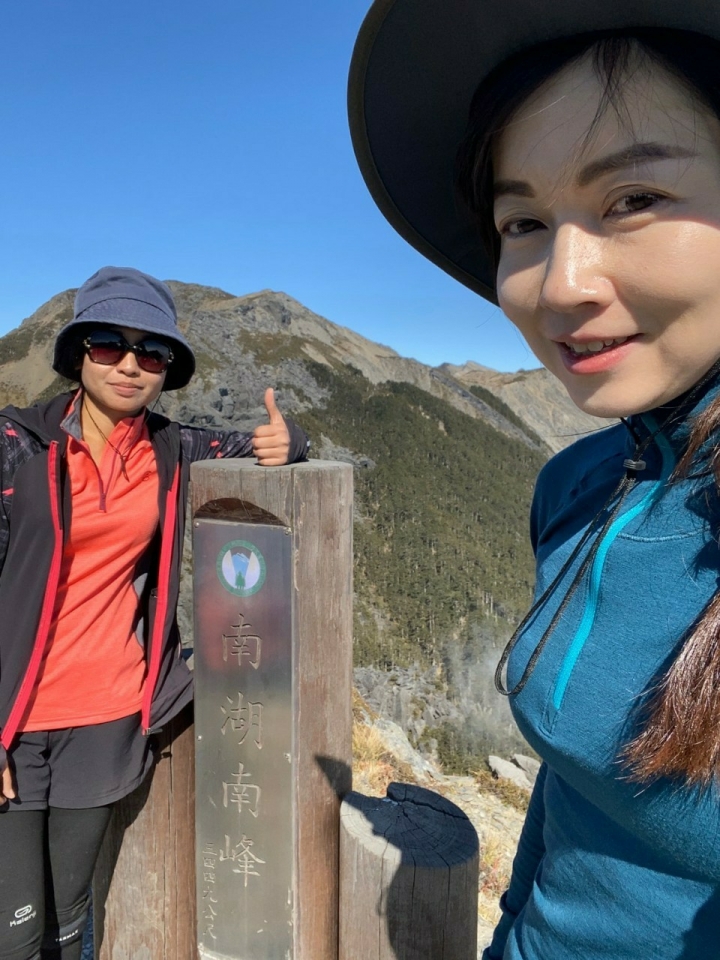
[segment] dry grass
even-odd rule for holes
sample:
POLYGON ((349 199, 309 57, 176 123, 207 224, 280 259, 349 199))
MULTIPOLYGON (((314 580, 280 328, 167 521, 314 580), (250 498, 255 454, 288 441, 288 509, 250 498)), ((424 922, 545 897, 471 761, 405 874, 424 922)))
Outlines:
POLYGON ((527 812, 530 796, 528 792, 507 780, 496 779, 488 769, 472 772, 479 789, 485 792, 491 793, 508 805, 522 813, 527 812))
POLYGON ((389 784, 395 781, 415 784, 416 780, 410 767, 389 753, 380 734, 375 728, 362 723, 355 722, 353 726, 353 789, 370 796, 385 796, 389 784))
POLYGON ((508 844, 508 837, 487 829, 483 834, 480 844, 478 907, 479 918, 486 924, 494 928, 501 916, 499 900, 509 884, 515 850, 514 844, 508 844))
POLYGON ((385 744, 380 734, 376 728, 357 722, 353 724, 353 736, 352 743, 354 763, 365 764, 378 763, 387 753, 385 744))
POLYGON ((494 834, 489 832, 481 846, 480 865, 480 880, 479 891, 483 896, 498 899, 507 888, 509 882, 511 862, 507 852, 507 844, 494 834))
POLYGON ((352 709, 353 719, 355 724, 366 723, 368 718, 372 720, 378 719, 378 714, 374 711, 360 694, 353 686, 352 695, 352 709))

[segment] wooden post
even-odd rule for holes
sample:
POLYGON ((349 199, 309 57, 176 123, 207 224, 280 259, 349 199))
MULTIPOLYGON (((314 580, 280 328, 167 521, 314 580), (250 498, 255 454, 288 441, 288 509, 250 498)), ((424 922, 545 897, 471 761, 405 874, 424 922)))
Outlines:
POLYGON ((393 783, 388 788, 386 798, 369 798, 353 792, 345 797, 341 809, 340 916, 339 960, 476 960, 479 853, 477 833, 464 812, 442 796, 416 786, 393 783))
POLYGON ((192 468, 192 509, 196 538, 196 737, 203 736, 202 761, 211 772, 198 778, 198 840, 207 833, 208 856, 200 856, 201 955, 274 960, 338 960, 339 798, 351 789, 352 727, 352 467, 320 460, 268 470, 247 461, 220 460, 195 463, 192 468), (265 895, 276 905, 280 874, 288 878, 279 907, 252 909, 265 895), (286 733, 286 746, 270 743, 273 717, 286 733), (277 684, 288 692, 278 707, 277 684), (229 583, 236 562, 240 580, 229 583), (203 591, 210 607, 200 611, 203 591), (279 634, 292 642, 281 645, 279 634), (245 639, 245 624, 253 636, 245 639))
MULTIPOLYGON (((339 798, 351 789, 352 689, 352 468, 347 465, 317 461, 268 470, 247 461, 221 460, 192 465, 192 514, 201 517, 285 527, 292 550, 291 579, 294 683, 292 705, 292 860, 294 872, 291 911, 293 942, 291 960, 337 960, 338 928, 339 798)), ((197 960, 194 745, 196 734, 190 709, 160 735, 160 759, 152 778, 116 807, 94 878, 95 960, 197 960)), ((253 960, 276 960, 260 954, 253 960)))
POLYGON ((93 887, 95 960, 196 960, 194 830, 194 744, 192 720, 192 707, 188 707, 162 731, 157 740, 158 761, 152 776, 133 793, 117 804, 105 838, 95 873, 93 887))

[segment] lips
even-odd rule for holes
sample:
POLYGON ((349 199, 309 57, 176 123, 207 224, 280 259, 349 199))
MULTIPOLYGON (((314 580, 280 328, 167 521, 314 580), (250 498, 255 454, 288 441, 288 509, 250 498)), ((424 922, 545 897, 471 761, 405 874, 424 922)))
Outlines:
POLYGON ((125 396, 132 396, 139 392, 141 388, 130 384, 110 384, 111 387, 117 392, 125 396))
POLYGON ((557 342, 565 368, 577 374, 591 374, 603 372, 610 369, 618 363, 633 349, 639 334, 626 337, 606 338, 579 342, 561 341, 557 342))

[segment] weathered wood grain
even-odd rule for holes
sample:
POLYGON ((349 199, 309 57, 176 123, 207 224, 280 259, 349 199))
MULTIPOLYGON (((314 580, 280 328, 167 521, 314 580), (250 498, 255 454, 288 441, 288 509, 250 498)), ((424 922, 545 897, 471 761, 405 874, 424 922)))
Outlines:
POLYGON ((339 900, 338 885, 339 857, 339 799, 352 789, 352 733, 352 467, 338 464, 317 474, 297 469, 294 477, 293 504, 293 532, 297 560, 295 569, 297 694, 295 704, 297 756, 297 829, 298 909, 299 931, 297 960, 334 960, 337 956, 339 900))
POLYGON ((196 960, 194 836, 194 742, 191 706, 165 728, 158 738, 157 763, 152 775, 140 788, 117 804, 100 854, 93 885, 96 960, 196 960))
POLYGON ((466 815, 450 801, 428 790, 411 785, 391 784, 385 798, 369 798, 353 792, 346 796, 341 807, 339 960, 477 960, 477 910, 479 853, 477 833, 466 815))

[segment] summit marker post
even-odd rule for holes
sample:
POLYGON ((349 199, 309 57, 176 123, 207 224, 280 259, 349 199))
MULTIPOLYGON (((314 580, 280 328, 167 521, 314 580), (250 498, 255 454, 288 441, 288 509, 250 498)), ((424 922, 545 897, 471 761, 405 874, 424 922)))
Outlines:
POLYGON ((340 798, 351 790, 352 692, 352 467, 321 461, 266 469, 244 460, 215 460, 192 465, 191 519, 193 539, 195 630, 195 726, 190 706, 160 733, 155 771, 137 790, 117 804, 94 877, 95 958, 107 960, 338 960, 340 798))
POLYGON ((192 512, 195 597, 195 656, 196 855, 198 955, 201 960, 338 960, 339 798, 351 789, 352 579, 352 467, 318 460, 269 470, 243 460, 197 462, 192 468, 192 512))

